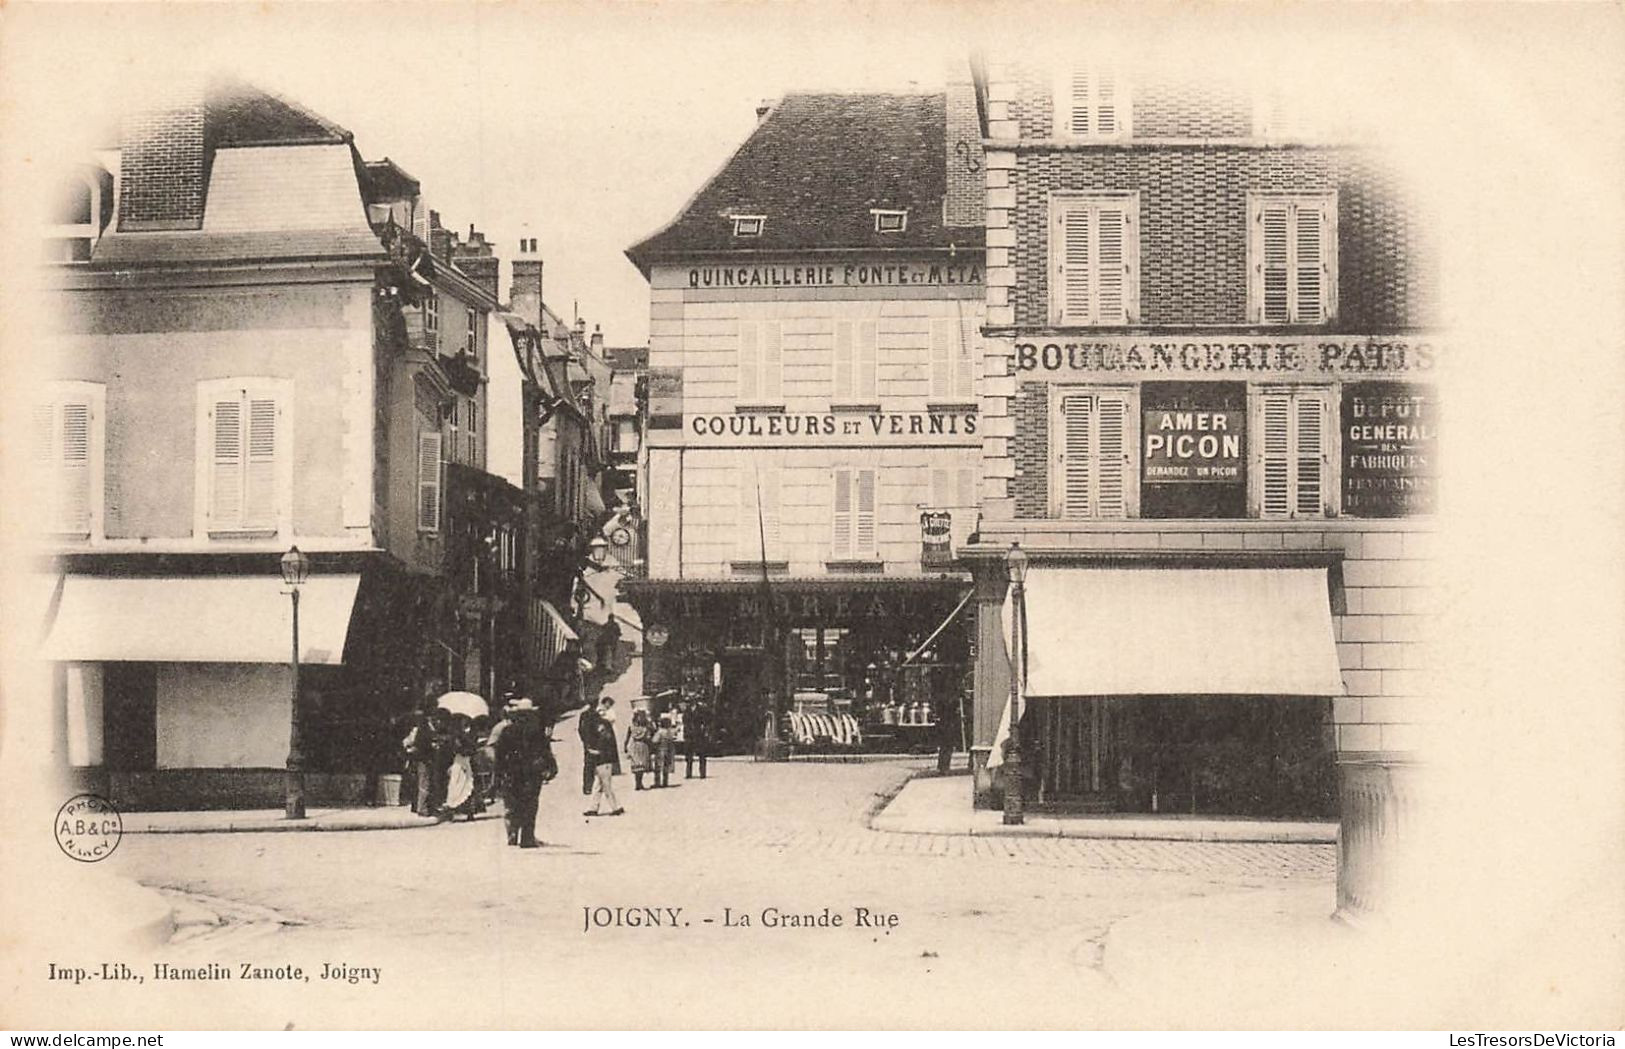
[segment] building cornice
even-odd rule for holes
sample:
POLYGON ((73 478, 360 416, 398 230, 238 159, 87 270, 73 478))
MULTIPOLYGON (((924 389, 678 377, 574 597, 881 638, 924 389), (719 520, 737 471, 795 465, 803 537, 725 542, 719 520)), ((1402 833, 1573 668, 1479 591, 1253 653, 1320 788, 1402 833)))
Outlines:
POLYGON ((373 283, 378 265, 386 261, 382 253, 341 259, 291 260, 127 267, 112 268, 66 267, 53 268, 44 283, 44 291, 115 290, 133 288, 200 288, 331 283, 373 283))
POLYGON ((1093 140, 1058 138, 1019 138, 990 137, 982 139, 983 149, 1020 153, 1043 152, 1089 152, 1142 150, 1203 149, 1362 151, 1373 147, 1362 143, 1289 140, 1249 137, 1195 138, 1164 137, 1117 140, 1093 140))

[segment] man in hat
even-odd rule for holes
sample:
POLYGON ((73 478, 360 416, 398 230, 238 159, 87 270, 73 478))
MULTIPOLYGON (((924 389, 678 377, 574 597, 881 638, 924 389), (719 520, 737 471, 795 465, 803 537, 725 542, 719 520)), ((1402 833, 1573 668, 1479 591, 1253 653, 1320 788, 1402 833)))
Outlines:
POLYGON ((502 722, 492 730, 491 745, 495 754, 496 773, 504 804, 507 845, 535 849, 541 844, 535 834, 540 788, 557 771, 547 734, 535 705, 529 698, 521 697, 510 702, 504 709, 502 722))

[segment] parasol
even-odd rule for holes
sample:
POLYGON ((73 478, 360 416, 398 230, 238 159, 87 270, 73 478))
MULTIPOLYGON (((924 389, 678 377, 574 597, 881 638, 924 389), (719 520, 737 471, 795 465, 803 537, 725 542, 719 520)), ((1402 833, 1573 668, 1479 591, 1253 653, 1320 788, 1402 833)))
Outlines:
POLYGON ((454 714, 460 714, 472 718, 488 716, 489 708, 484 699, 475 693, 464 691, 452 691, 439 696, 437 706, 454 714))

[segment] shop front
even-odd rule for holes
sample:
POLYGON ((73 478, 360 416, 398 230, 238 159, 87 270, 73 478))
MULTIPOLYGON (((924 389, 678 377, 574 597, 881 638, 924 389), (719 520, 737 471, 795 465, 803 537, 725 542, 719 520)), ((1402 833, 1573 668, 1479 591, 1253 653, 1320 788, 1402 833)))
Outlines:
POLYGON ((626 582, 623 597, 636 608, 645 625, 644 688, 650 694, 677 698, 712 710, 713 745, 718 753, 752 753, 763 739, 775 739, 795 752, 905 752, 937 748, 941 735, 968 721, 970 699, 965 690, 971 661, 966 578, 946 576, 937 578, 849 580, 825 579, 727 580, 639 580, 626 582))

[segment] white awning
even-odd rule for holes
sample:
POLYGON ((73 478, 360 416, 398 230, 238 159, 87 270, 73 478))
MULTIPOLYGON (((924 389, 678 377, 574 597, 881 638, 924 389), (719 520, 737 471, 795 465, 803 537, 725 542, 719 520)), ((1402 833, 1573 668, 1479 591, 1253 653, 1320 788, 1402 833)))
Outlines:
MULTIPOLYGON (((1035 567, 1026 574, 1025 593, 1028 659, 1025 695, 1046 697, 1074 696, 1197 694, 1327 696, 1343 694, 1324 568, 1216 568, 1208 569, 1035 567)), ((1008 638, 1009 597, 1005 603, 1008 638)))
MULTIPOLYGON (((98 577, 71 575, 66 578, 58 614, 40 653, 47 659, 69 661, 288 663, 292 653, 291 602, 285 583, 275 576, 145 577, 98 577)), ((300 588, 300 659, 303 664, 341 664, 360 576, 348 574, 311 576, 300 588)))

